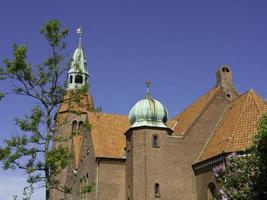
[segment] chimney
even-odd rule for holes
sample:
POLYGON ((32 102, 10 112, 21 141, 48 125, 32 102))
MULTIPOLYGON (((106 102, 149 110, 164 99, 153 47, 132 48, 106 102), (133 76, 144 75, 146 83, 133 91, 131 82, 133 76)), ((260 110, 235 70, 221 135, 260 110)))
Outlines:
POLYGON ((228 65, 221 65, 219 69, 216 74, 217 80, 217 86, 221 86, 226 89, 229 88, 233 88, 232 77, 232 73, 228 65))

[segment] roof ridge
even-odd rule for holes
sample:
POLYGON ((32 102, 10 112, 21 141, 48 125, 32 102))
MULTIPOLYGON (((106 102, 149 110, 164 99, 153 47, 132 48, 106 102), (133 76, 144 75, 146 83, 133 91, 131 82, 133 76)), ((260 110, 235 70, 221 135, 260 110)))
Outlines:
POLYGON ((96 112, 88 111, 88 115, 89 113, 96 114, 97 114, 109 116, 117 116, 128 117, 128 115, 124 114, 118 114, 110 113, 96 112))
POLYGON ((248 90, 242 94, 237 97, 238 98, 233 99, 230 103, 231 104, 238 100, 240 98, 252 92, 254 92, 254 90, 252 89, 250 89, 248 90))
POLYGON ((255 90, 251 89, 250 89, 255 95, 256 96, 264 103, 267 103, 255 90))
MULTIPOLYGON (((199 114, 191 124, 184 132, 182 135, 182 139, 185 135, 187 135, 188 132, 198 120, 207 109, 209 106, 213 101, 215 97, 219 90, 217 91, 216 92, 212 97, 207 103, 204 107, 199 114)), ((207 95, 206 94, 210 91, 211 91, 210 89, 208 92, 201 96, 207 95)), ((216 88, 217 87, 213 88, 216 89, 216 88)), ((191 106, 193 104, 192 102, 191 106)))
MULTIPOLYGON (((248 94, 247 95, 246 99, 243 105, 240 113, 239 114, 237 122, 236 122, 234 130, 231 135, 230 141, 224 151, 228 151, 230 146, 232 142, 236 131, 238 126, 237 126, 239 123, 241 119, 242 114, 244 111, 245 106, 248 102, 247 101, 249 96, 251 96, 251 94, 250 89, 249 91, 243 94, 242 97, 244 94, 248 94)), ((228 106, 231 106, 232 102, 231 104, 228 106)))
POLYGON ((217 129, 220 123, 224 117, 225 114, 228 109, 228 107, 232 104, 229 104, 224 110, 224 111, 220 117, 220 118, 216 124, 212 132, 212 133, 208 139, 201 152, 195 162, 195 163, 199 162, 204 151, 209 143, 209 142, 213 136, 217 129))
POLYGON ((262 112, 263 114, 263 112, 260 107, 256 101, 255 96, 259 97, 258 96, 252 89, 252 97, 254 101, 256 107, 258 111, 259 116, 262 112))
MULTIPOLYGON (((220 87, 220 86, 215 86, 213 87, 207 91, 202 95, 198 98, 195 99, 190 105, 185 107, 184 109, 174 116, 171 120, 177 120, 175 118, 181 114, 185 111, 192 105, 198 101, 199 101, 199 99, 206 95, 214 89, 216 90, 216 89, 220 87)), ((214 95, 215 97, 216 92, 214 95)))

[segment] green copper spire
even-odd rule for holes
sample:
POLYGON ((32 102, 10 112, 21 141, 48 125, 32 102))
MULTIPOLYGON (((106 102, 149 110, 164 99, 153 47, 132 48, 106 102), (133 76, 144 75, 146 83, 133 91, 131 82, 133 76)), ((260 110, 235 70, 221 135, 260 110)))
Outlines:
POLYGON ((82 47, 82 32, 81 27, 77 29, 77 33, 79 36, 79 41, 78 46, 75 51, 72 59, 71 66, 68 72, 68 85, 67 89, 76 89, 81 87, 88 83, 89 74, 87 70, 87 62, 85 53, 82 47))

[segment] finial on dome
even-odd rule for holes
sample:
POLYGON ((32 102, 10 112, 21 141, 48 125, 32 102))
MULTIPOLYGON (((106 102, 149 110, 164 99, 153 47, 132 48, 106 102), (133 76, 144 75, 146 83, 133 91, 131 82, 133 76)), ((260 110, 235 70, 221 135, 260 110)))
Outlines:
POLYGON ((145 84, 147 88, 147 96, 151 95, 150 94, 150 89, 151 81, 150 80, 146 80, 145 83, 145 84))
POLYGON ((79 36, 79 41, 78 48, 79 48, 83 47, 81 46, 82 40, 82 30, 81 26, 77 29, 77 33, 79 36))

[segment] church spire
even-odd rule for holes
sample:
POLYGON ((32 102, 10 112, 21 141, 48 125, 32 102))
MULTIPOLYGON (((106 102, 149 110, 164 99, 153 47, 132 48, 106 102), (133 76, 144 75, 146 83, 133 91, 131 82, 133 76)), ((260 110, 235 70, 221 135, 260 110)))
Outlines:
POLYGON ((87 67, 87 62, 85 53, 82 47, 82 30, 80 26, 77 30, 77 33, 79 37, 79 41, 78 46, 75 51, 73 55, 73 56, 70 68, 68 72, 68 83, 67 90, 76 89, 78 89, 87 84, 88 84, 89 72, 88 74, 87 67))

